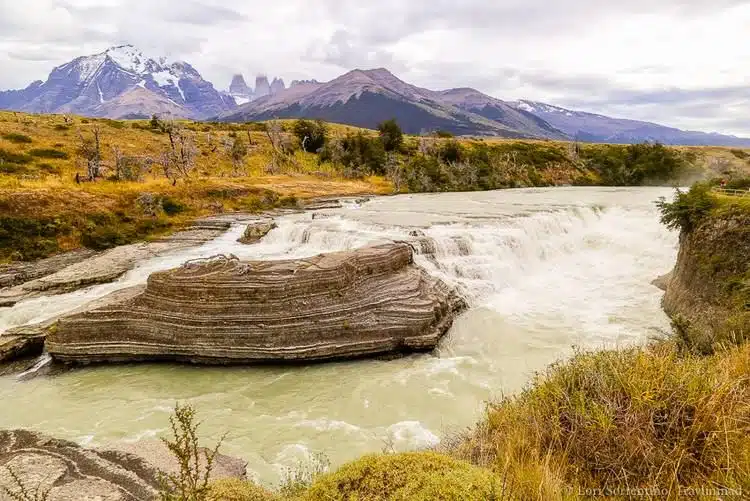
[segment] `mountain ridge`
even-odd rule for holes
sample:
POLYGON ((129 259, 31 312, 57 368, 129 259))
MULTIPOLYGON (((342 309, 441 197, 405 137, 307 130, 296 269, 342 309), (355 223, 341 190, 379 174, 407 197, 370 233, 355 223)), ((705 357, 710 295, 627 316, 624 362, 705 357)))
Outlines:
POLYGON ((470 135, 492 135, 517 138, 528 137, 552 139, 564 139, 565 135, 542 120, 532 119, 498 100, 505 107, 506 119, 498 120, 488 118, 455 104, 444 98, 444 91, 435 91, 418 87, 403 81, 383 67, 369 70, 354 69, 326 83, 309 82, 296 85, 274 95, 255 100, 217 118, 224 121, 244 121, 277 118, 316 118, 375 129, 378 123, 394 117, 407 133, 417 134, 430 130, 440 129, 457 134, 470 135))
POLYGON ((731 135, 684 130, 645 121, 616 118, 594 113, 572 110, 532 100, 504 101, 467 86, 443 90, 429 90, 403 81, 385 68, 355 69, 327 82, 312 80, 294 80, 288 88, 280 77, 269 78, 262 74, 255 78, 255 88, 250 87, 240 73, 235 74, 228 90, 218 90, 186 61, 169 61, 166 57, 148 57, 131 45, 119 45, 96 54, 78 57, 53 69, 45 81, 38 80, 21 90, 0 91, 0 109, 37 113, 72 113, 89 116, 113 118, 146 118, 153 114, 201 120, 244 121, 280 118, 313 118, 370 128, 385 120, 395 118, 407 133, 418 134, 441 130, 458 135, 567 140, 627 144, 647 141, 678 145, 750 146, 750 139, 731 135))

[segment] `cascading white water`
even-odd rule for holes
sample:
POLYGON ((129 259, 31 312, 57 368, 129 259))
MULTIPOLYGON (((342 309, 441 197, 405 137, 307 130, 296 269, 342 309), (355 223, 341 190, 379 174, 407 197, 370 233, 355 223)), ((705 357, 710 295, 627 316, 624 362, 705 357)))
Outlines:
POLYGON ((31 300, 0 312, 0 329, 53 317, 120 288, 145 282, 151 272, 174 267, 189 259, 224 253, 247 259, 282 259, 353 248, 386 239, 411 240, 419 251, 417 263, 463 292, 472 308, 459 318, 435 355, 415 356, 393 361, 365 361, 291 368, 203 368, 167 365, 100 367, 75 371, 53 378, 37 378, 21 382, 0 377, 0 398, 13 404, 0 411, 0 427, 31 427, 84 442, 130 441, 164 432, 174 400, 189 401, 199 409, 209 438, 230 432, 226 451, 248 458, 251 469, 267 482, 274 479, 281 465, 292 465, 311 451, 322 451, 336 463, 367 451, 380 450, 387 436, 401 449, 433 444, 447 428, 472 424, 486 400, 520 388, 532 372, 569 353, 572 346, 612 347, 644 340, 669 325, 659 306, 660 292, 649 282, 670 268, 675 259, 676 236, 660 226, 653 201, 670 193, 661 189, 590 189, 547 189, 409 196, 376 199, 364 205, 282 217, 277 227, 258 245, 246 246, 235 242, 244 229, 239 226, 201 247, 145 261, 116 282, 65 295, 31 300))

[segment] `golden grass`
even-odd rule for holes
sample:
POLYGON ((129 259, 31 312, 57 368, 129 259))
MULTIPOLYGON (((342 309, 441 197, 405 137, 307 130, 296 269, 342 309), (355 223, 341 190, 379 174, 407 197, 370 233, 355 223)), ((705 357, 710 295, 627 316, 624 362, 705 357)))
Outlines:
POLYGON ((558 500, 586 498, 580 493, 636 489, 660 489, 643 499, 680 499, 685 489, 707 487, 750 492, 750 346, 734 348, 710 357, 701 357, 680 352, 673 342, 661 342, 644 349, 577 354, 571 361, 554 365, 536 378, 532 385, 520 395, 490 406, 485 418, 471 434, 453 442, 450 453, 490 468, 498 475, 508 477, 514 499, 558 500))
MULTIPOLYGON (((180 122, 181 126, 190 130, 199 150, 195 167, 188 178, 180 178, 175 185, 154 165, 137 181, 112 181, 114 148, 126 155, 156 159, 169 148, 169 136, 149 127, 149 121, 118 121, 54 115, 32 115, 0 111, 0 151, 22 159, 19 165, 0 164, 0 261, 43 257, 53 253, 77 248, 93 238, 98 246, 116 245, 163 234, 182 227, 196 217, 232 211, 255 212, 281 205, 294 205, 296 201, 317 197, 393 193, 392 185, 383 178, 345 179, 329 164, 319 163, 316 155, 298 151, 284 165, 275 167, 272 175, 267 172, 273 155, 273 149, 265 132, 254 130, 249 126, 180 122), (83 179, 86 171, 76 152, 82 135, 89 137, 95 127, 101 130, 104 178, 93 182, 76 183, 76 174, 83 179), (145 215, 137 200, 146 194, 179 207, 177 213, 145 215), (227 146, 233 139, 233 134, 250 143, 247 157, 239 168, 234 167, 227 146), (40 158, 30 155, 35 150, 51 150, 54 155, 67 158, 40 158), (92 230, 91 226, 104 226, 101 230, 92 230)), ((330 129, 332 135, 342 135, 353 128, 333 125, 330 129)))

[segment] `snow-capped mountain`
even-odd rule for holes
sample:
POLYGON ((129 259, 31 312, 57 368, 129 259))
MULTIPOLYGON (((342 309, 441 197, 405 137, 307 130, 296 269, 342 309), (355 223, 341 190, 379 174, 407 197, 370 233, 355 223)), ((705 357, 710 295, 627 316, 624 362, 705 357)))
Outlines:
POLYGON ((237 104, 230 98, 221 94, 190 65, 182 61, 168 61, 165 57, 149 58, 130 44, 111 48, 101 53, 77 58, 52 70, 46 82, 36 81, 24 90, 0 92, 0 108, 43 113, 74 113, 93 116, 107 116, 113 118, 140 116, 158 113, 184 117, 201 118, 213 116, 231 109, 237 104))
POLYGON ((599 142, 627 144, 649 141, 656 141, 666 144, 685 145, 746 146, 750 146, 750 139, 727 135, 684 130, 643 121, 614 118, 598 114, 572 110, 544 103, 526 100, 521 100, 510 104, 515 108, 532 114, 544 120, 570 137, 585 142, 599 142))

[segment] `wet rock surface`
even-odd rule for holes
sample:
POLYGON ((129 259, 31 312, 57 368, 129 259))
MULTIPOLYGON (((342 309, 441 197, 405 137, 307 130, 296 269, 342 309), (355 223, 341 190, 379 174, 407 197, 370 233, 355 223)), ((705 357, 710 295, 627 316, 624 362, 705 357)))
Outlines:
POLYGON ((244 262, 224 256, 187 263, 178 269, 151 274, 145 291, 131 299, 62 318, 47 339, 47 350, 55 360, 78 363, 168 360, 215 364, 305 362, 431 350, 450 327, 454 317, 465 305, 455 291, 414 265, 412 247, 405 243, 389 243, 345 252, 325 254, 299 260, 244 262))
MULTIPOLYGON (((62 294, 71 292, 94 285, 112 282, 134 267, 137 262, 166 253, 202 244, 219 236, 231 226, 230 221, 216 219, 199 221, 187 230, 178 232, 159 241, 121 246, 82 259, 51 274, 7 288, 0 289, 0 307, 10 307, 18 302, 37 297, 62 294)), ((32 275, 37 272, 29 271, 32 275)))
POLYGON ((254 244, 258 242, 270 232, 277 227, 276 223, 271 220, 264 220, 251 223, 247 226, 241 238, 237 241, 244 244, 254 244))

